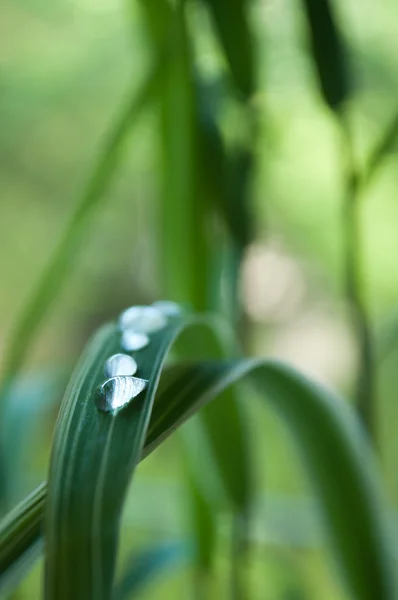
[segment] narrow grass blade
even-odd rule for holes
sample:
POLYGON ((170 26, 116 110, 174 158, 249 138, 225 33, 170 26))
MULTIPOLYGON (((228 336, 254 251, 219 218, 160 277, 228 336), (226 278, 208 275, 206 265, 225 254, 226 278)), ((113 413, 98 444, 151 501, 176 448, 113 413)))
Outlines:
POLYGON ((317 70, 320 85, 325 101, 333 110, 337 110, 348 97, 350 90, 350 80, 348 72, 347 59, 343 43, 333 11, 332 0, 302 0, 304 11, 307 19, 309 36, 313 57, 317 70))
POLYGON ((116 557, 120 515, 128 484, 141 455, 154 397, 163 361, 170 345, 182 326, 177 317, 171 324, 159 332, 152 334, 150 344, 137 353, 138 371, 137 376, 149 382, 147 388, 132 402, 117 414, 102 412, 97 409, 93 398, 96 388, 105 378, 103 373, 104 363, 109 356, 121 351, 120 342, 121 335, 116 326, 108 325, 97 334, 84 355, 64 397, 54 439, 48 489, 46 528, 46 598, 72 598, 84 600, 110 598, 116 557))
POLYGON ((138 596, 142 590, 160 576, 165 574, 170 575, 171 572, 189 562, 192 553, 192 549, 189 544, 181 541, 171 541, 162 543, 150 548, 145 551, 140 553, 134 552, 128 560, 124 575, 116 586, 112 598, 115 600, 127 600, 138 596))
POLYGON ((42 484, 0 522, 0 592, 10 591, 20 580, 24 576, 40 553, 42 547, 41 534, 42 520, 46 495, 46 485, 42 484))
POLYGON ((184 2, 180 4, 174 11, 171 27, 173 34, 173 59, 171 68, 160 99, 160 111, 162 159, 162 188, 160 201, 162 230, 160 233, 162 261, 161 266, 163 277, 165 294, 173 297, 178 301, 189 304, 196 310, 204 311, 208 308, 208 251, 206 226, 207 202, 198 192, 199 181, 198 172, 196 114, 196 103, 193 72, 193 56, 187 28, 184 2))
POLYGON ((224 50, 226 58, 228 62, 235 86, 242 94, 246 98, 250 97, 254 90, 254 68, 253 45, 253 37, 249 27, 248 12, 248 6, 249 4, 247 0, 203 0, 210 12, 215 24, 221 44, 224 50))

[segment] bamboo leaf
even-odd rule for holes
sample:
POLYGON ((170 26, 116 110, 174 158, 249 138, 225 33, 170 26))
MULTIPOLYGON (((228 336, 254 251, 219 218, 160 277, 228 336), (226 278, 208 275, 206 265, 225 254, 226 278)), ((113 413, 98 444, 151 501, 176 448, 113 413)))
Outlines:
POLYGON ((394 598, 391 564, 391 550, 385 536, 384 525, 381 517, 383 510, 374 478, 373 460, 367 443, 351 410, 336 397, 312 384, 289 368, 276 363, 245 360, 229 364, 205 363, 181 367, 181 381, 185 382, 182 395, 173 395, 173 403, 165 412, 163 395, 168 393, 160 388, 148 432, 145 453, 149 453, 180 424, 224 388, 250 373, 259 389, 282 415, 293 437, 296 441, 317 492, 335 551, 349 588, 356 599, 394 598), (195 389, 200 390, 200 397, 195 398, 195 389))
POLYGON ((248 4, 247 0, 203 0, 208 8, 212 17, 228 62, 235 86, 242 94, 244 98, 248 98, 253 94, 254 88, 254 69, 253 42, 248 20, 248 4))
POLYGON ((321 89, 325 102, 334 110, 339 109, 341 105, 347 98, 350 92, 350 83, 347 64, 347 59, 343 42, 333 10, 332 0, 302 0, 308 26, 309 39, 321 89))
POLYGON ((181 327, 180 319, 175 318, 173 323, 160 332, 152 334, 149 346, 142 349, 137 357, 140 378, 149 382, 145 391, 138 398, 116 415, 99 411, 94 402, 95 389, 104 380, 103 369, 106 358, 121 351, 119 330, 115 325, 108 325, 99 331, 85 353, 66 393, 62 404, 54 439, 49 479, 46 518, 46 598, 58 598, 94 599, 110 598, 115 565, 120 515, 129 480, 140 458, 162 363, 169 347, 181 327))
POLYGON ((147 391, 141 400, 113 418, 95 413, 90 399, 93 389, 101 377, 101 364, 110 351, 115 351, 116 333, 111 325, 102 330, 92 344, 67 393, 60 419, 60 425, 55 440, 53 464, 47 513, 49 527, 48 550, 51 567, 60 599, 73 591, 73 597, 89 599, 93 589, 98 594, 95 598, 107 597, 116 548, 118 519, 127 483, 137 461, 150 453, 184 421, 228 387, 247 376, 255 383, 259 391, 282 416, 298 448, 314 484, 337 557, 353 597, 359 600, 394 599, 390 546, 384 530, 383 507, 379 494, 373 461, 368 443, 351 409, 336 396, 313 384, 289 368, 271 361, 247 360, 199 362, 167 368, 159 387, 151 413, 151 398, 155 391, 162 361, 171 342, 184 325, 177 321, 155 337, 149 349, 140 357, 141 373, 150 379, 147 391), (67 435, 59 437, 64 428, 67 435))

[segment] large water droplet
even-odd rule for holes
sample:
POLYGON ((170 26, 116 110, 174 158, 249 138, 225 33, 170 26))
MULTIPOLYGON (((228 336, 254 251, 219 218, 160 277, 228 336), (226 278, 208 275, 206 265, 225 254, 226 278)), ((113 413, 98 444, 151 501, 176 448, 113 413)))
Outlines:
POLYGON ((124 407, 129 404, 130 401, 137 396, 146 388, 148 381, 134 377, 112 377, 100 385, 96 390, 94 398, 97 408, 102 411, 116 413, 124 407))
POLYGON ((164 314, 168 316, 175 316, 179 315, 182 311, 182 307, 178 304, 172 301, 165 300, 161 300, 153 303, 153 306, 158 309, 164 314))
POLYGON ((133 329, 137 332, 148 333, 156 331, 163 328, 167 323, 167 317, 163 312, 154 306, 134 306, 125 310, 119 317, 119 327, 123 330, 128 328, 133 329))
POLYGON ((133 376, 136 372, 138 367, 136 361, 131 357, 123 353, 113 354, 110 358, 107 359, 104 368, 105 377, 126 376, 133 376))
POLYGON ((121 344, 124 350, 129 351, 136 351, 140 350, 148 345, 150 340, 147 334, 139 332, 133 329, 127 329, 122 333, 121 344))

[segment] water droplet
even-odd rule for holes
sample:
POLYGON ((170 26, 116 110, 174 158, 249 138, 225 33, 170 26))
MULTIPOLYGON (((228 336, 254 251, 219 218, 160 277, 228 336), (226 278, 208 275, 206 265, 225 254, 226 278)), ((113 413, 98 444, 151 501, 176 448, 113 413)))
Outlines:
POLYGON ((125 377, 120 376, 109 378, 96 389, 94 400, 97 407, 101 411, 117 413, 121 409, 127 405, 130 401, 141 393, 146 387, 148 383, 146 380, 134 377, 125 377))
POLYGON ((174 302, 165 300, 160 300, 162 301, 157 301, 153 303, 153 306, 160 310, 162 313, 168 316, 175 316, 179 315, 182 311, 182 307, 178 304, 174 302))
POLYGON ((118 353, 111 356, 106 362, 104 368, 104 372, 107 377, 124 376, 133 376, 136 372, 138 367, 136 361, 131 357, 127 355, 122 353, 118 353))
POLYGON ((123 330, 128 328, 133 329, 137 332, 148 333, 156 331, 163 328, 167 323, 167 317, 163 312, 154 306, 134 306, 125 310, 119 317, 119 327, 123 330))
POLYGON ((140 350, 148 345, 150 340, 146 333, 137 332, 135 329, 129 328, 122 332, 121 345, 125 351, 136 351, 140 350))

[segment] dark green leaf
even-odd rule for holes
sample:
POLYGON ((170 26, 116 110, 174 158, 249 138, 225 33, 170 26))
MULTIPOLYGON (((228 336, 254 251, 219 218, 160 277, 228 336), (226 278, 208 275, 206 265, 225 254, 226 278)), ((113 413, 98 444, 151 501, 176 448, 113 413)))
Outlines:
POLYGON ((67 390, 61 408, 54 439, 48 489, 46 517, 46 598, 92 599, 110 598, 113 580, 117 549, 119 520, 128 484, 141 455, 161 367, 169 346, 181 328, 180 320, 176 318, 173 323, 160 332, 152 335, 149 346, 141 350, 137 358, 139 366, 138 376, 149 381, 148 386, 131 404, 115 415, 99 411, 94 402, 94 391, 104 379, 104 363, 109 356, 120 351, 120 334, 116 326, 108 325, 99 331, 83 356, 67 390))
POLYGON ((334 14, 331 0, 302 0, 308 24, 308 32, 314 61, 316 65, 320 85, 326 103, 334 110, 338 109, 347 98, 350 91, 350 82, 347 64, 347 59, 344 46, 334 14))
POLYGON ((348 407, 336 397, 312 384, 288 368, 276 363, 249 360, 226 364, 206 363, 176 368, 181 370, 181 380, 186 382, 181 395, 174 395, 173 405, 167 413, 161 408, 168 391, 160 389, 153 411, 145 452, 149 452, 171 433, 182 422, 227 386, 251 372, 251 377, 284 418, 289 429, 297 444, 316 489, 334 547, 347 582, 355 599, 393 598, 393 579, 391 569, 391 552, 385 534, 382 516, 383 509, 374 479, 374 468, 372 456, 354 415, 348 407))
MULTIPOLYGON (((113 543, 117 521, 114 516, 120 509, 125 487, 135 461, 148 455, 183 422, 227 387, 248 375, 284 419, 311 476, 339 562, 353 596, 358 600, 394 599, 391 551, 384 529, 383 513, 384 508, 379 496, 373 460, 368 444, 351 409, 337 397, 308 381, 289 368, 274 362, 249 360, 240 360, 224 363, 214 361, 180 365, 168 369, 161 381, 152 412, 143 453, 139 451, 136 434, 144 435, 146 427, 139 428, 140 416, 150 412, 148 396, 157 385, 153 380, 142 402, 123 411, 113 420, 118 436, 106 443, 91 429, 96 420, 106 422, 97 415, 91 415, 90 390, 101 369, 90 364, 99 365, 110 350, 109 343, 115 334, 112 328, 101 331, 100 349, 90 348, 83 368, 91 374, 82 389, 79 374, 74 378, 67 397, 71 398, 77 389, 87 405, 87 418, 83 418, 83 406, 74 404, 76 415, 72 414, 66 443, 70 445, 74 433, 78 433, 71 454, 57 442, 55 448, 56 456, 65 460, 65 476, 52 481, 56 495, 63 498, 62 511, 52 529, 52 536, 62 536, 64 543, 57 549, 64 554, 60 568, 65 577, 63 583, 74 587, 90 580, 86 565, 79 561, 80 554, 84 553, 85 563, 91 564, 91 576, 97 573, 98 559, 102 564, 108 552, 113 556, 115 548, 113 543), (96 453, 104 457, 102 472, 113 484, 98 487, 93 495, 91 486, 98 476, 99 465, 90 461, 96 453), (89 549, 95 539, 98 546, 94 563, 89 549), (70 543, 79 531, 83 539, 71 547, 70 543), (65 576, 73 564, 79 575, 79 583, 74 570, 70 571, 71 581, 65 576), (90 511, 85 511, 85 497, 91 497, 90 511), (81 482, 79 477, 89 464, 90 468, 81 482), (97 534, 94 538, 88 534, 94 524, 97 534), (82 437, 86 426, 88 430, 84 443, 82 437), (101 520, 99 505, 105 509, 101 520), (114 468, 110 473, 107 467, 112 463, 114 468), (71 486, 72 467, 75 478, 71 486), (119 457, 121 466, 115 470, 119 457)), ((106 564, 100 575, 103 585, 110 567, 106 564)), ((163 332, 168 345, 176 331, 163 332)), ((50 526, 54 511, 49 504, 50 526)), ((50 541, 50 557, 54 549, 50 541)), ((145 372, 146 358, 143 362, 145 372)))
POLYGON ((248 0, 204 0, 211 14, 227 59, 236 88, 242 93, 245 98, 249 98, 254 93, 254 69, 253 46, 252 32, 250 30, 248 18, 248 0))

